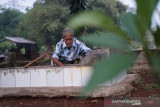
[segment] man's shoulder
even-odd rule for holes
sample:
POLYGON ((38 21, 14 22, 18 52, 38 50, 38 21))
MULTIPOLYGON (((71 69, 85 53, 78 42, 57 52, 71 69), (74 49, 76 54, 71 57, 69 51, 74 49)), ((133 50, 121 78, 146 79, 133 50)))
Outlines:
POLYGON ((83 44, 81 41, 75 38, 74 39, 75 43, 78 44, 83 44))
POLYGON ((63 39, 62 39, 55 45, 60 46, 64 43, 63 39))

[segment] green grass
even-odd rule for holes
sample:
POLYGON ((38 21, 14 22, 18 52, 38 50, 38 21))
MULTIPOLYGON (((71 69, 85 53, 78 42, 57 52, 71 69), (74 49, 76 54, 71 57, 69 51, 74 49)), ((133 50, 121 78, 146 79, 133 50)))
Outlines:
POLYGON ((152 91, 156 89, 160 89, 160 85, 158 84, 156 84, 152 83, 154 84, 150 84, 144 85, 143 83, 143 88, 148 91, 152 91))

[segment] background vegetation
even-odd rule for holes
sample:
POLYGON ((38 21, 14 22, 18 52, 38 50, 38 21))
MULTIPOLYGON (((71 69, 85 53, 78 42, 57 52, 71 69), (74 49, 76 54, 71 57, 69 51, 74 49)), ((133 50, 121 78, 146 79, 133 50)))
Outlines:
MULTIPOLYGON (((3 38, 6 36, 14 36, 23 37, 37 42, 40 50, 41 45, 42 47, 46 46, 46 45, 51 47, 57 43, 61 38, 62 33, 62 29, 67 26, 66 23, 77 13, 81 11, 88 10, 98 10, 102 11, 107 14, 110 15, 116 24, 120 25, 120 20, 122 16, 126 13, 127 9, 127 7, 121 3, 115 0, 43 0, 46 2, 35 2, 33 8, 29 10, 25 13, 23 13, 17 10, 8 8, 9 9, 5 9, 1 8, 0 19, 0 43, 7 41, 3 38), (81 4, 78 2, 81 1, 81 4)), ((89 33, 98 32, 104 30, 98 28, 88 27, 86 31, 89 33)), ((3 48, 7 47, 4 44, 1 48, 1 50, 0 54, 4 53, 4 49, 3 51, 2 48, 3 48)), ((80 37, 78 33, 76 33, 76 37, 80 37)))

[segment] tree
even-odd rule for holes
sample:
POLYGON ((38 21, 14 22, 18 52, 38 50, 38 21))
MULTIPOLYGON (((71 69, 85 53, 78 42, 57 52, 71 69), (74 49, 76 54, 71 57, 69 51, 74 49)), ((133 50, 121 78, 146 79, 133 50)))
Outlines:
POLYGON ((67 0, 67 2, 70 8, 70 13, 73 14, 78 13, 78 12, 86 10, 90 7, 89 4, 88 0, 67 0))
MULTIPOLYGON (((50 46, 54 44, 55 45, 61 38, 62 33, 62 29, 66 26, 66 22, 74 15, 70 15, 70 12, 73 10, 69 10, 69 9, 69 6, 75 7, 76 9, 75 11, 74 8, 73 8, 74 12, 83 10, 86 4, 87 5, 88 5, 88 1, 84 0, 81 0, 82 5, 77 3, 81 2, 77 0, 70 2, 70 5, 66 4, 68 3, 63 1, 65 0, 41 0, 43 1, 36 2, 31 10, 30 10, 24 15, 23 20, 19 25, 17 29, 16 34, 19 36, 33 40, 37 42, 39 46, 47 45, 51 45, 50 46), (79 9, 74 6, 77 6, 79 5, 79 9), (81 5, 82 7, 81 9, 80 7, 81 5)), ((103 10, 100 5, 96 6, 96 2, 95 0, 91 0, 95 2, 90 2, 91 4, 90 8, 92 5, 94 9, 99 8, 100 8, 103 10)), ((96 30, 94 29, 89 29, 88 32, 93 32, 96 30)), ((107 5, 102 2, 99 2, 105 6, 107 5)), ((114 8, 118 8, 116 4, 114 8)), ((115 9, 117 12, 118 15, 118 9, 115 9)), ((121 11, 120 13, 122 13, 122 8, 121 11)), ((108 2, 111 3, 113 2, 108 2)), ((116 3, 115 1, 114 3, 116 3)), ((116 17, 118 17, 117 15, 116 17)))
MULTIPOLYGON (((74 15, 80 12, 88 10, 98 10, 103 12, 110 16, 114 21, 115 23, 120 25, 120 21, 121 17, 125 14, 127 10, 127 6, 126 6, 120 2, 115 0, 89 0, 91 1, 85 0, 68 0, 68 3, 70 8, 71 14, 75 14, 74 15)), ((98 31, 98 32, 103 30, 101 29, 97 29, 96 27, 96 29, 92 27, 87 28, 87 31, 85 28, 87 27, 82 27, 76 30, 80 32, 75 35, 79 35, 78 36, 82 34, 82 32, 93 33, 98 31)))
POLYGON ((7 39, 3 38, 6 36, 16 36, 15 32, 17 27, 19 23, 22 19, 23 13, 17 10, 8 8, 9 9, 1 8, 0 11, 1 9, 0 18, 0 54, 4 54, 8 48, 9 51, 9 49, 14 48, 13 44, 5 40, 7 39))
POLYGON ((119 1, 115 0, 91 0, 91 4, 90 2, 91 5, 93 10, 97 10, 105 13, 113 19, 113 20, 116 24, 120 24, 120 20, 122 16, 126 13, 127 9, 127 6, 126 6, 119 1))
POLYGON ((95 10, 99 10, 105 13, 111 17, 117 24, 120 23, 120 17, 123 16, 123 15, 126 11, 127 10, 127 6, 126 6, 119 1, 113 0, 89 0, 91 1, 85 0, 67 0, 67 2, 70 8, 71 14, 75 14, 79 12, 81 12, 85 10, 91 10, 91 9, 95 10))
POLYGON ((15 36, 15 31, 19 23, 22 19, 23 13, 17 10, 13 9, 1 9, 2 12, 0 14, 0 35, 4 34, 3 35, 11 36, 15 36))
POLYGON ((70 16, 68 7, 65 6, 65 4, 60 4, 59 2, 55 2, 55 0, 46 0, 46 2, 42 3, 37 2, 35 3, 33 8, 24 15, 24 19, 19 25, 17 29, 17 34, 18 36, 22 36, 29 39, 36 41, 37 41, 38 45, 41 46, 45 44, 46 45, 50 45, 55 44, 61 39, 62 31, 63 27, 64 29, 65 24, 70 16))

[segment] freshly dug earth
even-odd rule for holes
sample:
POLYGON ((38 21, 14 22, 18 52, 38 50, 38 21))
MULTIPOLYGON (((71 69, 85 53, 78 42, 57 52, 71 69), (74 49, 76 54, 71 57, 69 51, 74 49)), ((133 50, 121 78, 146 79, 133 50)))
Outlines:
MULTIPOLYGON (((94 98, 96 99, 90 98, 85 99, 83 98, 66 98, 68 97, 53 98, 35 97, 37 98, 29 97, 2 97, 4 98, 0 98, 0 107, 45 107, 43 106, 50 107, 103 107, 104 105, 104 98, 94 98)), ((133 84, 134 89, 133 90, 130 97, 159 97, 160 99, 160 84, 155 78, 155 76, 153 72, 149 71, 147 71, 139 73, 141 77, 141 80, 138 81, 138 84, 133 84)))

